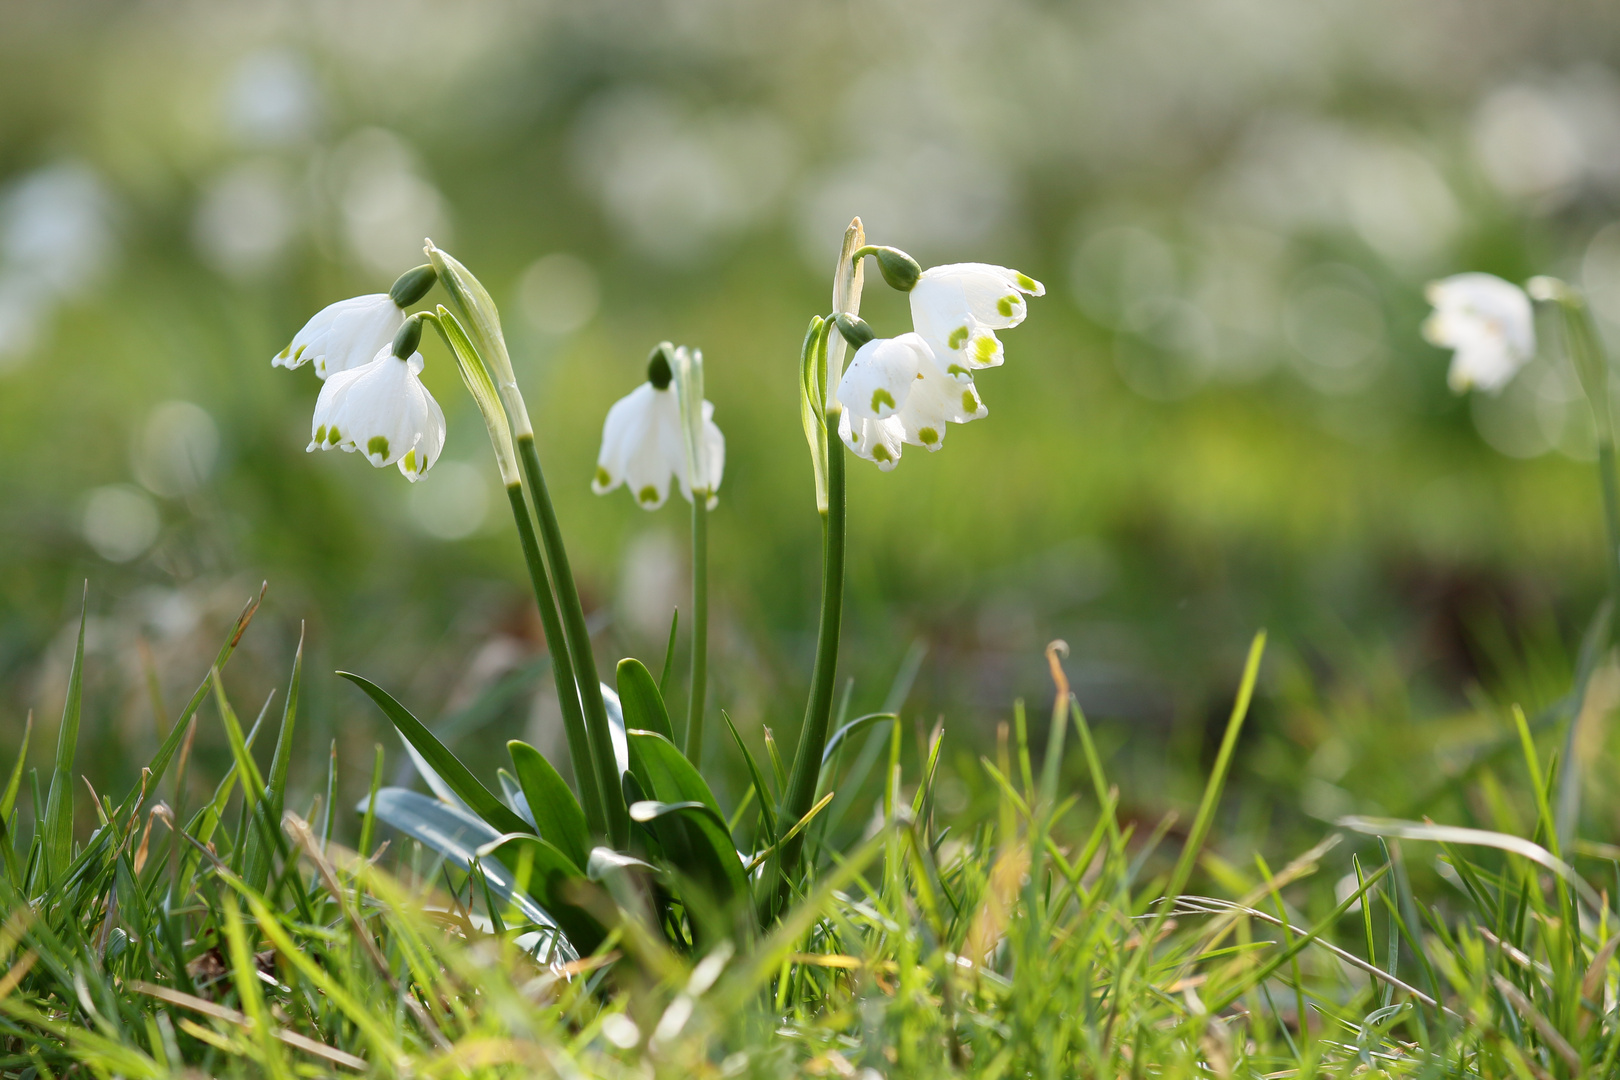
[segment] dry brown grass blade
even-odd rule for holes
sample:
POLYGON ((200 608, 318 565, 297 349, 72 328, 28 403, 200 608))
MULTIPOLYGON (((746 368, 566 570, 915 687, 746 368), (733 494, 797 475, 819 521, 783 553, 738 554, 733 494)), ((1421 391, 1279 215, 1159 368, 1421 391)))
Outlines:
MULTIPOLYGON (((130 985, 138 993, 247 1029, 252 1027, 252 1020, 237 1010, 163 986, 137 981, 130 985)), ((363 1059, 298 1033, 279 1029, 272 1029, 272 1036, 287 1046, 298 1049, 338 1065, 357 1070, 366 1070, 369 1064, 363 1059)))

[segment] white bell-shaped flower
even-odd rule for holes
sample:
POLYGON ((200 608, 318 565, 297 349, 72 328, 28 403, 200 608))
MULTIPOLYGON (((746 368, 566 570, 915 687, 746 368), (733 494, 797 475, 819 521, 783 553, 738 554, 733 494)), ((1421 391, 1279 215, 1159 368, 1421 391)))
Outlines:
POLYGON ((308 450, 339 448, 348 452, 361 451, 376 468, 397 463, 401 473, 413 482, 424 476, 438 459, 444 444, 447 428, 442 410, 418 377, 424 363, 421 354, 413 351, 407 360, 398 356, 386 344, 369 363, 333 373, 326 381, 317 400, 308 450))
POLYGON ((1046 292, 1043 284, 1013 269, 981 263, 961 263, 933 267, 923 271, 909 295, 914 329, 932 344, 942 371, 951 375, 1003 364, 1003 346, 994 331, 1018 326, 1026 315, 1025 295, 1042 296, 1046 292))
POLYGON ((1447 381, 1453 391, 1461 393, 1473 388, 1498 393, 1536 353, 1533 309, 1529 298, 1520 287, 1490 274, 1474 272, 1457 275, 1430 283, 1425 294, 1435 310, 1422 325, 1424 337, 1436 346, 1455 350, 1447 381))
POLYGON ((271 360, 273 365, 292 369, 312 362, 318 377, 324 380, 332 375, 367 364, 383 349, 387 348, 404 322, 405 312, 387 292, 351 298, 331 304, 313 316, 295 336, 290 344, 271 360))
MULTIPOLYGON (((682 427, 682 417, 675 388, 670 384, 667 363, 657 377, 642 384, 611 407, 604 423, 602 444, 591 489, 602 495, 626 483, 636 502, 648 511, 661 507, 667 499, 672 477, 689 503, 694 498, 694 489, 682 427)), ((698 446, 698 486, 707 492, 706 509, 718 505, 717 493, 724 471, 725 449, 724 437, 713 421, 713 404, 704 399, 698 446)))
POLYGON ((838 386, 837 397, 843 407, 839 423, 839 435, 852 451, 888 472, 898 464, 905 443, 936 451, 942 447, 948 423, 965 423, 984 417, 988 412, 969 373, 946 374, 933 346, 917 333, 909 333, 893 339, 874 339, 859 347, 838 386))

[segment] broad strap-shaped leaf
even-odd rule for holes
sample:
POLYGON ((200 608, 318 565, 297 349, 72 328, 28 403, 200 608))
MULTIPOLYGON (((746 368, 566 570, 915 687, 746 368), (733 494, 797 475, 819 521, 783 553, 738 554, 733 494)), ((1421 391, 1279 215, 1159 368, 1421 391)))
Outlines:
POLYGON ((72 845, 74 788, 72 770, 79 733, 82 695, 85 629, 87 610, 88 584, 86 583, 85 596, 60 729, 53 772, 46 802, 43 826, 45 867, 48 881, 54 881, 66 870, 71 859, 72 845))
POLYGON ((517 777, 539 835, 564 853, 582 870, 586 864, 590 847, 588 829, 583 810, 573 792, 551 764, 535 747, 518 740, 512 740, 507 744, 517 777))
POLYGON ((650 826, 664 848, 675 872, 698 883, 708 894, 708 899, 729 910, 739 897, 748 896, 747 877, 724 820, 712 807, 700 801, 693 800, 670 803, 645 799, 630 808, 631 820, 650 826))
POLYGON ((751 753, 743 742, 734 724, 728 714, 722 708, 721 715, 747 765, 761 811, 766 831, 767 843, 774 844, 777 836, 777 827, 774 809, 775 798, 768 788, 761 770, 751 753))
POLYGON ((544 839, 528 833, 502 835, 480 846, 476 851, 487 868, 490 858, 498 856, 500 867, 515 868, 520 879, 527 859, 527 890, 551 915, 582 957, 595 952, 607 935, 605 929, 589 911, 574 901, 578 890, 594 887, 579 866, 567 855, 544 839))
POLYGON ((382 689, 363 677, 352 673, 340 671, 339 675, 350 680, 370 696, 405 738, 423 757, 475 814, 482 818, 499 833, 529 832, 529 824, 507 807, 475 778, 467 768, 413 715, 382 689))
POLYGON ((702 802, 723 822, 724 818, 714 795, 700 774, 668 737, 653 731, 630 729, 627 733, 631 769, 649 798, 667 803, 702 802))
MULTIPOLYGON (((473 814, 418 792, 403 788, 387 787, 378 791, 375 804, 377 818, 443 856, 452 864, 463 870, 469 870, 475 861, 480 863, 489 886, 501 899, 513 903, 532 922, 545 926, 560 925, 545 908, 529 896, 516 893, 514 875, 501 859, 480 858, 478 848, 500 839, 501 835, 473 814)), ((370 796, 356 806, 357 812, 365 812, 370 796)))
POLYGON ((617 688, 626 728, 657 732, 673 742, 673 730, 662 694, 647 668, 636 658, 627 658, 620 661, 617 670, 617 688))

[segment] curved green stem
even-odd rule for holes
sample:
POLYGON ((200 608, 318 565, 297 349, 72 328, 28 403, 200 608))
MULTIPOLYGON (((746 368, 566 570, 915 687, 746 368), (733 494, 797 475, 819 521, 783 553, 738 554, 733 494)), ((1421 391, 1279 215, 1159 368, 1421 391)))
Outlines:
POLYGON ((594 768, 570 654, 521 484, 514 483, 507 486, 507 493, 519 534, 549 651, 572 764, 589 828, 596 834, 605 834, 607 827, 599 776, 594 768))
MULTIPOLYGON (((823 577, 820 619, 811 688, 797 749, 778 820, 784 830, 791 828, 812 808, 820 772, 822 753, 827 737, 835 689, 837 657, 841 628, 846 536, 845 448, 837 433, 838 413, 829 414, 825 420, 828 433, 827 479, 828 505, 822 516, 823 536, 823 577)), ((802 831, 783 845, 776 859, 777 874, 767 873, 766 881, 778 880, 767 898, 767 915, 773 914, 787 892, 802 855, 804 836, 802 831)))
POLYGON ((708 586, 707 581, 707 493, 694 490, 692 506, 693 614, 693 638, 691 662, 690 694, 684 754, 694 767, 701 768, 706 687, 708 586))
POLYGON ((532 433, 521 431, 528 424, 522 424, 516 439, 518 454, 533 503, 569 650, 573 660, 589 750, 595 764, 608 835, 615 847, 623 848, 629 841, 629 818, 622 792, 605 706, 586 622, 560 529, 541 468, 532 433))

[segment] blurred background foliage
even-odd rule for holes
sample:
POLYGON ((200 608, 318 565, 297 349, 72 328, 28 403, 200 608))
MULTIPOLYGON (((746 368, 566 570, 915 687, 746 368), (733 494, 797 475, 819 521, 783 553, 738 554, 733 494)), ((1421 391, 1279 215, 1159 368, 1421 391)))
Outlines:
MULTIPOLYGON (((270 596, 228 680, 244 713, 282 680, 303 620, 311 650, 299 780, 314 792, 335 738, 345 787, 358 791, 383 722, 331 669, 364 671, 432 721, 456 717, 468 757, 517 733, 560 749, 540 638, 479 420, 436 341, 424 376, 452 422, 445 458, 421 485, 340 454, 304 455, 317 380, 268 365, 305 318, 333 299, 386 287, 430 235, 481 274, 501 304, 582 588, 603 625, 598 657, 660 659, 671 608, 688 603, 684 506, 649 514, 587 488, 605 409, 642 379, 647 348, 663 337, 702 348, 730 459, 713 532, 713 700, 756 742, 764 724, 792 744, 813 648, 819 536, 795 399, 796 350, 808 316, 825 309, 835 248, 850 215, 926 264, 980 259, 1019 267, 1049 286, 980 388, 992 412, 932 456, 913 449, 893 475, 852 461, 850 601, 844 657, 857 711, 879 703, 908 656, 922 659, 905 720, 946 723, 955 760, 941 804, 965 808, 982 785, 975 762, 1018 696, 1049 700, 1042 645, 1066 638, 1072 677, 1133 807, 1151 816, 1193 797, 1254 629, 1271 630, 1264 691, 1237 773, 1251 823, 1303 822, 1348 811, 1402 812, 1504 730, 1494 701, 1543 706, 1560 692, 1602 581, 1590 431, 1571 372, 1541 359, 1498 397, 1449 395, 1444 354, 1419 340, 1425 281, 1459 270, 1560 274, 1586 286, 1607 329, 1620 330, 1620 9, 1598 3, 1149 0, 1138 3, 718 0, 464 3, 0 3, 0 742, 15 746, 28 710, 54 729, 83 581, 90 580, 90 706, 80 768, 111 783, 142 758, 242 601, 268 579, 270 596)), ((906 329, 905 301, 874 286, 865 312, 881 333, 906 329)), ((205 727, 203 752, 225 761, 223 738, 205 727)), ((719 769, 735 750, 709 739, 719 769)))

